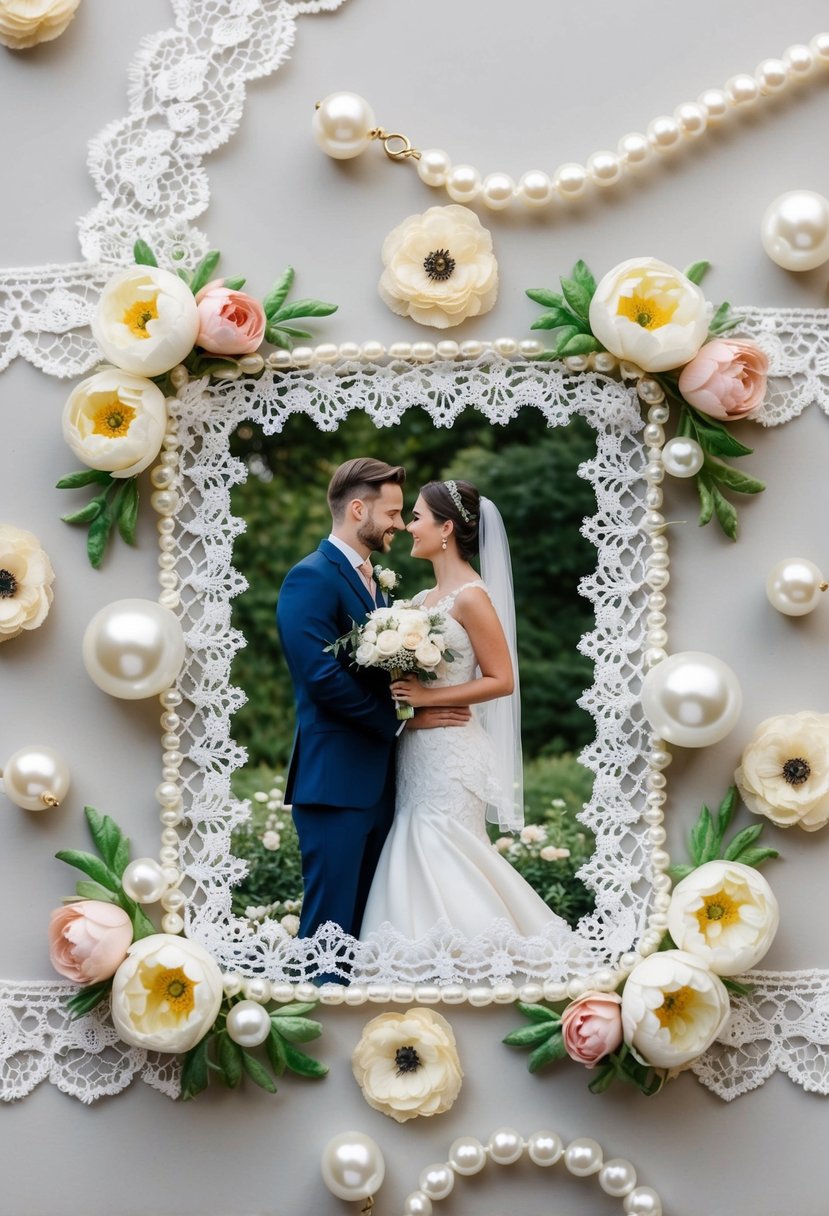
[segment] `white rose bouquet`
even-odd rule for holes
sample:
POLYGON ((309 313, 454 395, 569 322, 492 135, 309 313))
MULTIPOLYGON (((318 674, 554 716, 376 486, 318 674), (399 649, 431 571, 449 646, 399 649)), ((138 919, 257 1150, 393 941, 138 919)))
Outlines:
MULTIPOLYGON (((336 655, 344 648, 358 667, 384 669, 395 680, 408 673, 416 673, 420 679, 427 681, 437 679, 440 664, 453 661, 454 655, 447 649, 444 634, 446 621, 443 613, 414 606, 410 602, 400 600, 392 607, 380 607, 369 613, 364 624, 355 627, 324 649, 336 655)), ((398 720, 404 721, 414 716, 413 706, 399 701, 396 708, 398 720)))

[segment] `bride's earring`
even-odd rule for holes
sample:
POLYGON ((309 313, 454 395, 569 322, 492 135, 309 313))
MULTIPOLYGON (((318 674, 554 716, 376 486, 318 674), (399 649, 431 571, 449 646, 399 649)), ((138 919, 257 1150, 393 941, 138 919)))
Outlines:
POLYGON ((447 540, 445 536, 442 540, 442 542, 441 546, 444 551, 447 549, 447 540))

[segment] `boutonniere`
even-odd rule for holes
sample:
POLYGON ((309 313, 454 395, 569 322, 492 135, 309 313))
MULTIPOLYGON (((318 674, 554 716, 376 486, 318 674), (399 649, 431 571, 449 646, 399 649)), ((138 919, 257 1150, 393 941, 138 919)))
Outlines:
POLYGON ((378 564, 373 567, 374 578, 380 588, 385 592, 392 593, 396 591, 401 580, 401 576, 395 571, 389 568, 384 568, 378 564))

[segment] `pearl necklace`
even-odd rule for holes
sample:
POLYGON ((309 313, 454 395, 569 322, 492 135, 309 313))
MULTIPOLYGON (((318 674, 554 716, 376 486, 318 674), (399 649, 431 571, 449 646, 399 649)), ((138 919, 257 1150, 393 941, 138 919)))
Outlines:
POLYGON ((544 207, 555 199, 567 201, 581 197, 589 185, 600 188, 612 187, 627 173, 638 173, 653 157, 675 153, 685 141, 697 140, 709 127, 724 121, 733 109, 747 109, 765 97, 773 96, 814 76, 819 69, 829 67, 829 31, 816 34, 808 43, 788 47, 780 58, 763 59, 753 74, 740 73, 729 78, 722 88, 706 89, 695 102, 680 103, 671 115, 656 116, 646 127, 646 133, 632 132, 619 139, 616 152, 600 150, 591 154, 584 165, 572 161, 561 165, 550 175, 539 169, 527 170, 516 183, 507 173, 497 171, 484 176, 471 164, 452 165, 449 155, 442 149, 419 150, 401 133, 389 133, 377 125, 370 103, 356 94, 347 92, 332 93, 317 105, 313 123, 314 137, 321 148, 334 159, 348 159, 360 154, 371 140, 379 140, 392 161, 414 160, 420 180, 432 187, 444 187, 452 200, 465 205, 479 200, 492 210, 502 210, 517 200, 530 208, 544 207))

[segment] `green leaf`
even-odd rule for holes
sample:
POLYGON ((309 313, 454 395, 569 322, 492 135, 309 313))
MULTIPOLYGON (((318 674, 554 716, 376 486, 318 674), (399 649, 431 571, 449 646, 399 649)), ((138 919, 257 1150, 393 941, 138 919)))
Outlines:
POLYGON ((691 859, 695 866, 701 865, 712 858, 708 854, 712 843, 715 838, 715 831, 711 814, 708 807, 704 805, 701 810, 699 817, 691 832, 690 841, 691 859))
POLYGON ((109 864, 111 869, 120 879, 123 875, 124 871, 130 860, 130 843, 127 838, 122 837, 117 847, 109 864))
POLYGON ((90 806, 84 806, 84 813, 87 824, 94 843, 106 865, 113 869, 113 862, 120 843, 123 838, 121 830, 109 816, 102 815, 94 808, 90 806))
POLYGON ((216 1037, 218 1046, 217 1055, 217 1060, 225 1082, 230 1088, 235 1088, 239 1084, 242 1074, 242 1048, 232 1040, 227 1032, 220 1032, 216 1037))
POLYGON ((210 250, 200 262, 193 273, 190 286, 194 295, 204 287, 214 276, 214 272, 220 259, 220 252, 216 250, 210 250))
POLYGON ((295 271, 289 265, 263 301, 263 308, 268 319, 279 310, 287 296, 293 284, 295 271))
POLYGON ((584 261, 580 259, 575 265, 572 272, 572 279, 585 289, 590 297, 595 293, 596 287, 596 282, 594 277, 590 270, 584 261))
POLYGON ((530 299, 546 308, 555 308, 562 307, 564 303, 564 297, 559 293, 545 289, 526 289, 525 293, 530 299))
POLYGON ((536 361, 559 361, 559 355, 553 350, 547 350, 530 357, 536 361))
POLYGON ((552 349, 555 358, 560 358, 564 348, 569 342, 573 338, 582 332, 574 326, 563 326, 558 329, 551 331, 550 337, 555 341, 552 349))
POLYGON ((278 1031, 283 1038, 293 1043, 304 1043, 320 1037, 323 1028, 320 1023, 307 1018, 297 1017, 281 1017, 278 1023, 278 1031))
POLYGON ((694 871, 696 867, 692 865, 671 865, 668 870, 668 874, 675 883, 694 871))
POLYGON ((616 1067, 611 1063, 606 1063, 600 1067, 588 1084, 589 1091, 594 1094, 599 1094, 605 1092, 618 1075, 616 1067))
POLYGON ((710 262, 703 260, 692 264, 684 271, 685 277, 695 284, 699 285, 707 272, 710 268, 710 262))
POLYGON ((176 268, 176 274, 190 287, 190 273, 186 270, 180 267, 176 268))
POLYGON ((725 426, 689 406, 685 405, 689 415, 692 420, 696 431, 696 437, 706 452, 722 456, 739 456, 752 454, 753 450, 740 443, 725 426))
POLYGON ((532 330, 549 330, 564 326, 572 326, 580 328, 577 317, 566 308, 558 308, 558 307, 540 315, 531 325, 532 330))
POLYGON ((280 1037, 273 1020, 274 1015, 271 1013, 271 1030, 265 1045, 269 1060, 275 1074, 279 1077, 283 1075, 287 1063, 284 1043, 280 1037))
POLYGON ((328 1066, 294 1047, 290 1043, 283 1041, 282 1045, 286 1065, 292 1071, 305 1077, 318 1079, 326 1076, 329 1070, 328 1066))
POLYGON ((271 1093, 277 1093, 277 1085, 265 1068, 257 1059, 246 1051, 242 1050, 241 1057, 243 1067, 248 1076, 260 1087, 271 1093))
POLYGON ((714 508, 716 516, 724 533, 733 541, 737 540, 738 520, 736 510, 720 492, 717 487, 713 485, 712 492, 714 500, 714 508))
POLYGON ((705 466, 708 473, 713 480, 725 485, 736 492, 746 494, 756 494, 765 490, 765 484, 761 481, 727 465, 721 463, 717 461, 707 460, 705 466))
POLYGON ((132 478, 125 482, 125 488, 119 500, 118 523, 120 533, 125 542, 131 545, 135 545, 139 501, 138 478, 132 478))
POLYGON ((710 484, 704 474, 698 474, 696 478, 696 484, 700 500, 701 506, 700 514, 698 518, 698 526, 704 526, 708 524, 713 517, 714 505, 714 501, 710 484))
POLYGON ((106 888, 120 894, 120 884, 117 877, 112 873, 103 861, 93 855, 74 850, 61 850, 55 854, 56 858, 63 861, 87 874, 91 878, 106 888))
POLYGON ((764 825, 761 823, 748 826, 736 834, 729 843, 723 854, 723 859, 732 861, 739 860, 740 853, 754 844, 762 833, 764 825))
POLYGON ((313 335, 308 331, 280 324, 279 327, 279 332, 286 334, 293 338, 308 341, 313 339, 313 335))
POLYGON ((56 484, 56 488, 63 489, 70 489, 83 487, 90 484, 98 484, 109 485, 113 479, 110 473, 94 469, 85 469, 64 476, 56 484))
POLYGON ((243 277, 237 277, 233 278, 225 278, 223 281, 223 286, 227 289, 233 291, 240 291, 244 286, 247 280, 243 277))
POLYGON ((575 314, 584 321, 587 321, 591 297, 590 293, 579 283, 573 279, 561 278, 562 293, 567 303, 575 314))
POLYGON ((206 1036, 184 1055, 181 1077, 181 1095, 182 1101, 192 1099, 207 1088, 209 1079, 208 1058, 210 1035, 206 1036))
POLYGON ((547 1022, 539 1023, 521 1027, 508 1034, 502 1041, 506 1045, 516 1047, 533 1047, 547 1041, 550 1037, 560 1034, 558 1024, 547 1022))
POLYGON ((298 300, 268 315, 268 321, 279 323, 296 318, 315 317, 322 317, 330 315, 338 310, 338 305, 308 298, 298 300))
POLYGON ((587 354, 596 351, 602 350, 603 348, 597 339, 587 334, 578 334, 567 342, 561 351, 562 356, 587 354))
POLYGON ((730 977, 721 977, 723 984, 729 992, 731 994, 741 997, 749 996, 754 990, 754 986, 742 984, 730 977))
POLYGON ((103 501, 96 497, 76 512, 60 516, 61 520, 69 524, 87 524, 97 519, 104 507, 103 501))
POLYGON ((114 904, 120 906, 120 900, 118 895, 114 892, 91 880, 78 880, 75 890, 77 895, 84 899, 98 900, 114 904))
POLYGON ((277 328, 267 325, 265 331, 265 337, 266 341, 277 347, 290 349, 291 345, 291 341, 288 335, 277 328))
POLYGON ((112 502, 104 504, 103 508, 94 520, 90 524, 87 541, 87 552, 91 565, 96 569, 100 568, 115 518, 115 513, 112 502))
POLYGON ((158 931, 141 906, 123 895, 121 905, 130 917, 133 925, 133 932, 134 940, 137 941, 157 933, 158 931))
POLYGON ((275 1018, 290 1017, 299 1017, 317 1008, 319 1002, 296 1002, 278 1006, 270 1012, 271 1019, 275 1018))
POLYGON ((566 1056, 566 1052, 560 1031, 558 1034, 552 1035, 549 1039, 530 1054, 527 1063, 528 1070, 532 1073, 553 1062, 566 1056))
POLYGON ((768 860, 781 856, 778 851, 772 848, 750 848, 743 851, 738 857, 734 859, 745 865, 757 868, 768 860))
POLYGON ((133 254, 135 263, 141 265, 158 266, 157 260, 150 246, 143 240, 139 238, 135 242, 133 248, 133 254))
POLYGON ((718 850, 722 847, 726 832, 733 818, 737 805, 737 786, 731 786, 724 797, 718 809, 716 827, 718 850))
POLYGON ((713 332, 716 333, 719 326, 727 321, 730 311, 730 304, 725 301, 719 305, 714 314, 709 327, 709 333, 713 332))
POLYGON ((83 987, 80 991, 67 1001, 66 1007, 72 1019, 76 1019, 88 1013, 102 1002, 110 994, 113 980, 109 979, 100 983, 83 987))
POLYGON ((516 1007, 524 1016, 533 1021, 556 1022, 560 1022, 560 1014, 551 1009, 547 1006, 539 1003, 532 1003, 516 1002, 516 1007))

